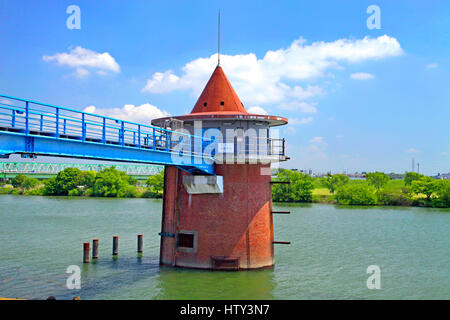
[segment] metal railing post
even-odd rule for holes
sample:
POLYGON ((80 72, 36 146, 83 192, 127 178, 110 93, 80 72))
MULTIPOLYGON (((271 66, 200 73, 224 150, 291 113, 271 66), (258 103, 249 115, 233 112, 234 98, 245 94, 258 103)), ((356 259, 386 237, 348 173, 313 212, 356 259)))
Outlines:
POLYGON ((138 148, 141 148, 141 127, 142 126, 138 125, 138 148))
POLYGON ((83 142, 86 138, 86 128, 85 119, 85 115, 86 114, 82 113, 82 138, 83 142))
POLYGON ((56 108, 56 123, 55 132, 57 138, 59 135, 59 108, 56 108))
POLYGON ((29 103, 30 102, 26 101, 25 114, 25 131, 27 135, 29 132, 29 103))
POLYGON ((66 119, 64 119, 63 122, 63 134, 66 134, 66 119))
POLYGON ((43 116, 41 113, 40 118, 40 131, 43 131, 43 116))
POLYGON ((156 131, 154 127, 153 130, 153 145, 152 147, 155 151, 156 147, 156 131))
POLYGON ((14 110, 12 110, 12 120, 11 118, 12 124, 12 126, 14 129, 15 125, 16 111, 14 110))
POLYGON ((106 143, 106 119, 107 118, 103 117, 103 121, 102 134, 102 143, 106 143))
POLYGON ((125 136, 124 121, 122 121, 121 124, 121 145, 124 146, 125 142, 125 136))
POLYGON ((169 134, 167 130, 166 133, 166 150, 168 151, 170 150, 169 141, 169 134))

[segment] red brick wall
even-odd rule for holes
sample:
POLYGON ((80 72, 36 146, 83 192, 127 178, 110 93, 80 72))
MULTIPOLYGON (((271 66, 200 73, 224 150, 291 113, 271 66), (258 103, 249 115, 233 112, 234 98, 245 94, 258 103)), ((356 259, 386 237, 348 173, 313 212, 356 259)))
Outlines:
POLYGON ((224 194, 211 194, 189 195, 182 185, 181 175, 188 174, 173 167, 166 167, 165 188, 163 210, 162 232, 167 232, 181 230, 196 231, 198 236, 196 252, 184 252, 177 250, 174 238, 164 238, 161 243, 161 262, 182 267, 203 268, 210 268, 211 256, 240 257, 240 268, 245 269, 266 267, 274 265, 273 246, 273 226, 271 212, 271 196, 270 175, 260 175, 261 168, 269 165, 228 164, 215 166, 216 175, 223 175, 224 194))

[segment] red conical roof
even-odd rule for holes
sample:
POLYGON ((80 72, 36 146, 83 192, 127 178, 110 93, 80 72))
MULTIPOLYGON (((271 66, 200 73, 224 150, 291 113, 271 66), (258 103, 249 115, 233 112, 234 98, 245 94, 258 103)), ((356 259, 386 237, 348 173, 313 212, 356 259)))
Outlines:
POLYGON ((242 114, 248 114, 243 105, 220 66, 217 66, 190 114, 205 113, 214 113, 221 114, 225 113, 242 114))
POLYGON ((166 120, 175 119, 186 121, 193 120, 216 120, 234 120, 238 119, 244 121, 267 121, 270 126, 277 126, 286 124, 289 121, 283 117, 267 115, 260 115, 248 113, 245 109, 243 105, 220 66, 218 64, 212 75, 190 114, 186 115, 153 119, 151 123, 157 126, 163 127, 166 120))

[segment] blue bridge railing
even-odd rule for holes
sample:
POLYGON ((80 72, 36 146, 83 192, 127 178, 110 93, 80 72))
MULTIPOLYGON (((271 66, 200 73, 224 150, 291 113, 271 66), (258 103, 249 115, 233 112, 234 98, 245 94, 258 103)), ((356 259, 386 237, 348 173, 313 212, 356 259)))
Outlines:
MULTIPOLYGON (((80 111, 0 94, 0 132, 14 133, 23 135, 84 142, 135 149, 174 154, 187 154, 197 158, 195 162, 201 164, 213 162, 212 154, 203 153, 204 149, 193 146, 206 146, 211 140, 204 137, 191 135, 154 126, 141 124, 80 111)), ((166 159, 162 160, 155 156, 155 164, 179 164, 166 159)), ((131 161, 128 156, 122 161, 131 161)))

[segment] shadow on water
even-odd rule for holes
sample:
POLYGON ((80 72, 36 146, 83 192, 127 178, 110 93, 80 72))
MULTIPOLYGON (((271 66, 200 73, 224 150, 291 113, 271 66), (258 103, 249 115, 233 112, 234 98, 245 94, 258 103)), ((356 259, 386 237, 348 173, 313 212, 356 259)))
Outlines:
POLYGON ((161 267, 158 282, 159 294, 154 297, 157 299, 224 299, 273 299, 273 290, 275 286, 273 269, 234 272, 226 271, 214 271, 161 267))
POLYGON ((96 299, 97 294, 102 294, 120 289, 158 276, 159 270, 159 261, 158 257, 145 257, 137 258, 120 257, 116 259, 105 259, 81 265, 81 290, 70 290, 65 287, 58 290, 53 294, 57 299, 71 299, 75 296, 79 296, 83 299, 96 299))
POLYGON ((256 299, 273 299, 273 290, 275 286, 274 269, 269 269, 253 271, 229 272, 175 268, 160 266, 158 257, 126 258, 117 258, 119 259, 102 260, 95 263, 81 265, 81 290, 70 290, 66 288, 57 288, 53 295, 58 299, 71 299, 77 295, 86 300, 93 299, 102 299, 105 294, 111 294, 112 299, 123 299, 122 292, 129 292, 132 287, 135 294, 128 295, 124 298, 143 299, 192 299, 196 300, 205 299, 256 299))

